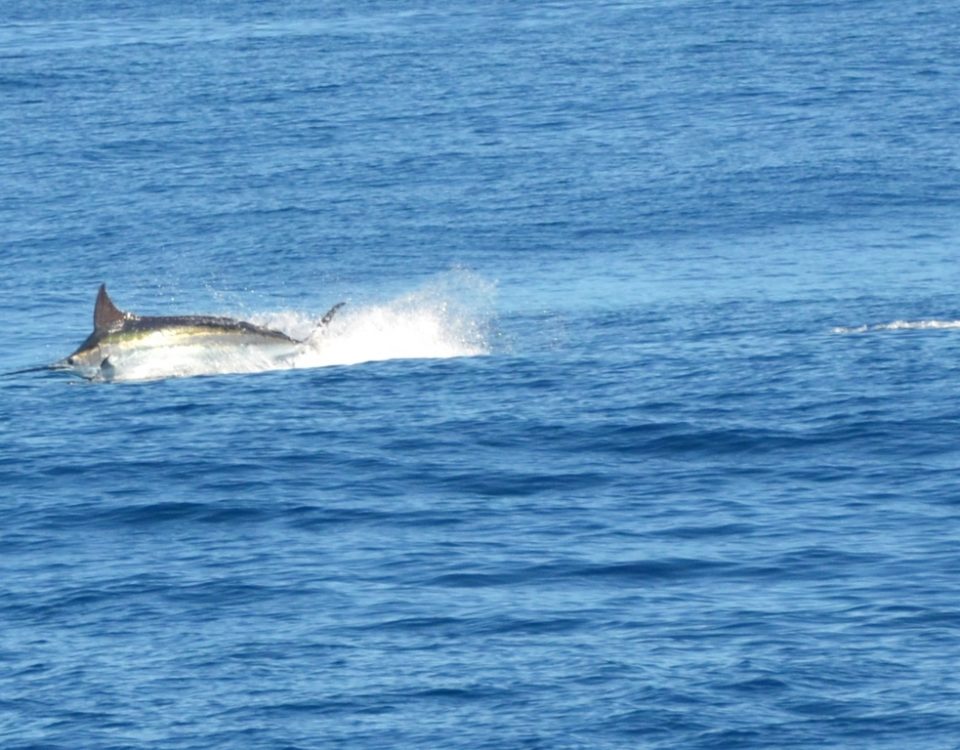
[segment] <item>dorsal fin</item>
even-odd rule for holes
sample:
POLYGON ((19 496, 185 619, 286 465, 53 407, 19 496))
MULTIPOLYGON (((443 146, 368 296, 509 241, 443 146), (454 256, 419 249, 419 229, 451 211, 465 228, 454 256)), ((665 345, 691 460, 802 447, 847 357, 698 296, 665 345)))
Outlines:
POLYGON ((107 293, 105 284, 102 284, 99 290, 95 305, 94 314, 94 330, 106 329, 132 316, 119 310, 114 304, 107 293))

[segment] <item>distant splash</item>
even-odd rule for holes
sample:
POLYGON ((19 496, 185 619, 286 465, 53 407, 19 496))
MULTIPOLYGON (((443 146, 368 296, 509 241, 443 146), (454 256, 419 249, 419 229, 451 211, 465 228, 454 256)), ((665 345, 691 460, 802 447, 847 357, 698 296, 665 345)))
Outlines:
POLYGON ((858 326, 841 326, 832 328, 830 333, 839 334, 859 334, 888 331, 915 330, 960 329, 960 320, 930 320, 910 321, 898 320, 889 323, 875 324, 866 324, 858 326))
POLYGON ((320 315, 301 311, 262 312, 246 316, 251 322, 284 332, 304 342, 284 349, 256 346, 244 347, 174 346, 140 359, 134 357, 113 361, 114 368, 108 379, 112 381, 143 381, 203 375, 253 373, 275 370, 315 368, 399 359, 435 359, 482 356, 490 353, 490 327, 494 286, 473 274, 458 272, 443 276, 421 288, 384 303, 352 305, 348 303, 327 327, 316 328, 320 315))

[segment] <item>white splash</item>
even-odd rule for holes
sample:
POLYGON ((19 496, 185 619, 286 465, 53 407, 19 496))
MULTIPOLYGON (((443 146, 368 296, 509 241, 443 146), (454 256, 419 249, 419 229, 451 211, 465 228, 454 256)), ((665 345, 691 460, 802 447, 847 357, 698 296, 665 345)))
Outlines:
POLYGON ((111 369, 96 379, 119 381, 139 381, 201 375, 261 372, 271 370, 320 367, 399 359, 427 359, 482 356, 489 353, 490 310, 494 287, 472 275, 457 273, 387 303, 352 306, 349 302, 326 327, 317 327, 324 310, 309 313, 298 311, 264 312, 246 317, 250 322, 284 332, 303 343, 239 346, 231 344, 201 346, 184 344, 133 353, 125 357, 110 356, 111 369))
POLYGON ((839 334, 859 334, 886 331, 917 330, 960 329, 960 320, 930 320, 910 321, 898 320, 888 323, 855 326, 851 327, 840 326, 832 328, 830 333, 839 334))

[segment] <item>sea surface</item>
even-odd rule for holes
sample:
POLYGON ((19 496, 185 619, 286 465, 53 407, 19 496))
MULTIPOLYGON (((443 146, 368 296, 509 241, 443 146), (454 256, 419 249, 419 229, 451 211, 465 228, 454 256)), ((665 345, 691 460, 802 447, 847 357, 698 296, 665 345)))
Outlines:
POLYGON ((94 297, 103 282, 119 308, 143 315, 220 314, 280 329, 311 343, 284 366, 214 349, 192 353, 194 366, 131 370, 115 382, 92 382, 51 370, 0 377, 0 746, 6 750, 304 750, 318 748, 653 748, 960 749, 960 6, 950 0, 643 0, 635 2, 306 2, 0 1, 0 371, 37 367, 66 357, 91 333, 94 297), (309 338, 320 316, 338 301, 347 303, 321 335, 309 338))

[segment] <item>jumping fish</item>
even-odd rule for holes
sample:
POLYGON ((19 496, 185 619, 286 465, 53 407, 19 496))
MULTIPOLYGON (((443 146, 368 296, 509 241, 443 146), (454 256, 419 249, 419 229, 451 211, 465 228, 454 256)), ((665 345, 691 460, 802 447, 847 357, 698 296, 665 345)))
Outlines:
MULTIPOLYGON (((94 309, 94 331, 73 353, 53 364, 16 371, 8 374, 45 370, 66 370, 88 379, 113 380, 120 370, 159 373, 160 377, 179 374, 177 363, 186 359, 195 362, 199 356, 210 356, 221 361, 244 360, 266 365, 281 365, 295 356, 317 331, 327 326, 343 302, 334 305, 323 317, 307 339, 296 339, 282 332, 233 318, 197 315, 181 316, 139 316, 116 308, 103 283, 99 290, 94 309)), ((188 369, 189 374, 196 374, 196 368, 188 369)))

